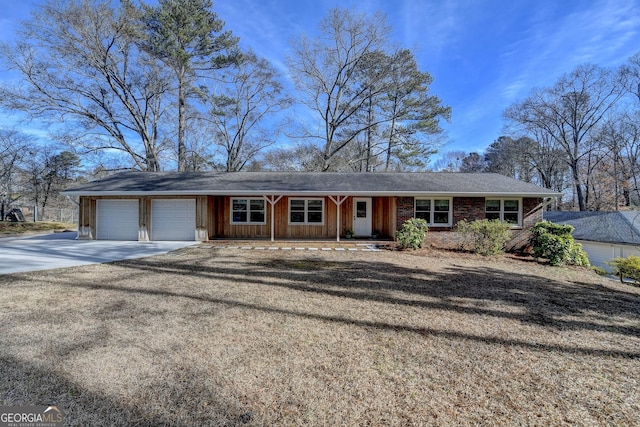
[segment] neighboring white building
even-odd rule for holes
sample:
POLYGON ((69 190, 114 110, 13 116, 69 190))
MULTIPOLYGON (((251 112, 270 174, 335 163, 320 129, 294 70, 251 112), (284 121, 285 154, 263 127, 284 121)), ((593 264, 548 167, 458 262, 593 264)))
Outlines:
POLYGON ((561 211, 557 212, 544 212, 544 219, 555 223, 572 225, 575 229, 573 235, 575 240, 582 245, 587 254, 592 265, 602 267, 610 271, 611 269, 607 262, 616 257, 627 257, 631 255, 640 256, 640 211, 592 212, 570 212, 561 211))

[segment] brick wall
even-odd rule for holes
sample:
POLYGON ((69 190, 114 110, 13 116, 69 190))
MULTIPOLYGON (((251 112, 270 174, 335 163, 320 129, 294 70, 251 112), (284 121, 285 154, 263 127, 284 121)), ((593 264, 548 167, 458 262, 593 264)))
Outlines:
MULTIPOLYGON (((461 197, 453 199, 453 228, 446 228, 432 227, 427 234, 426 241, 427 246, 446 249, 459 249, 462 238, 457 232, 453 231, 460 220, 465 219, 470 221, 485 218, 485 197, 461 197)), ((522 202, 522 228, 512 230, 512 238, 507 244, 507 250, 520 250, 528 245, 531 234, 530 228, 542 219, 542 213, 543 209, 541 205, 542 199, 536 198, 524 198, 522 202)), ((398 198, 397 228, 399 229, 405 220, 413 217, 413 198, 409 197, 398 198)))
POLYGON ((414 197, 397 197, 396 204, 397 212, 396 219, 396 230, 399 230, 401 228, 405 221, 414 217, 414 197))
POLYGON ((478 219, 485 219, 485 197, 457 197, 453 199, 453 223, 454 227, 461 220, 465 219, 470 221, 478 219))

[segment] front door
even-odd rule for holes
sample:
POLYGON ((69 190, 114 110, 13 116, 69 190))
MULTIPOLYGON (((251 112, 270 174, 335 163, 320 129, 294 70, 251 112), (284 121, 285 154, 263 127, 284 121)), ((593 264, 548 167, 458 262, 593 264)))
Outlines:
POLYGON ((353 228, 356 236, 370 236, 372 233, 372 198, 353 198, 353 228))

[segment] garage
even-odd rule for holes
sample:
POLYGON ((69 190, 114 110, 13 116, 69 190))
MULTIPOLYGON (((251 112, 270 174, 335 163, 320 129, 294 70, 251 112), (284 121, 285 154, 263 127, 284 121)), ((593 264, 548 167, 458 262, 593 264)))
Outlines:
POLYGON ((608 270, 612 269, 606 263, 616 256, 621 256, 618 253, 617 255, 613 244, 584 241, 577 241, 582 244, 583 248, 587 254, 591 265, 599 266, 608 270))
POLYGON ((195 240, 195 218, 196 204, 195 199, 156 199, 152 200, 151 211, 151 239, 158 241, 191 241, 195 240))
POLYGON ((96 203, 96 238, 100 240, 119 240, 138 241, 139 212, 139 201, 136 199, 99 199, 96 203))

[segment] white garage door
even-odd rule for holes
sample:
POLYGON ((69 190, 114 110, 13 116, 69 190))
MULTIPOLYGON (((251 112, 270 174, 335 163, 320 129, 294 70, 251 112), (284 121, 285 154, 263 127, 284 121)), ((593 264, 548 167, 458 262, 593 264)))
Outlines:
POLYGON ((115 199, 113 200, 97 200, 96 223, 96 238, 100 240, 138 240, 139 209, 138 200, 134 199, 115 199))
POLYGON ((616 256, 613 245, 604 243, 598 243, 582 241, 578 242, 582 244, 583 248, 587 253, 589 260, 591 264, 597 266, 610 270, 612 268, 606 264, 606 263, 616 256))
POLYGON ((195 240, 195 199, 160 199, 156 200, 152 200, 152 210, 151 214, 152 228, 152 240, 187 241, 191 241, 195 240))

